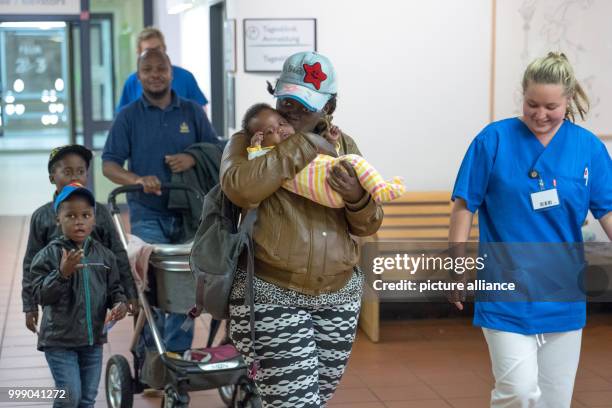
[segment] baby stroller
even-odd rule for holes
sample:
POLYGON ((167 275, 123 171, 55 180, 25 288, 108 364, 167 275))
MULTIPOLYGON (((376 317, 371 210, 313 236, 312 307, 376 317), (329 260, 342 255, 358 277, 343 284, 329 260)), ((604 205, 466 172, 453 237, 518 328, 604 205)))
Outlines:
MULTIPOLYGON (((212 324, 207 348, 190 351, 190 355, 197 355, 197 358, 187 360, 176 354, 167 352, 155 323, 152 306, 159 308, 161 312, 186 313, 195 305, 195 283, 189 265, 191 243, 174 245, 156 244, 149 260, 148 290, 137 286, 140 308, 136 321, 130 348, 134 361, 134 376, 126 357, 114 354, 107 363, 105 377, 106 399, 108 408, 132 408, 134 394, 143 392, 145 386, 164 391, 161 408, 183 408, 189 406, 189 392, 218 388, 221 399, 228 407, 260 408, 261 404, 253 383, 247 376, 247 367, 237 350, 230 344, 210 348, 217 328, 212 324), (155 346, 154 350, 146 350, 144 357, 138 354, 136 348, 145 324, 149 327, 155 346)), ((108 198, 109 209, 123 245, 127 250, 127 238, 115 197, 123 193, 142 192, 142 185, 130 185, 113 189, 108 198)), ((203 201, 203 194, 193 187, 177 183, 166 183, 161 189, 176 189, 194 192, 203 201)))

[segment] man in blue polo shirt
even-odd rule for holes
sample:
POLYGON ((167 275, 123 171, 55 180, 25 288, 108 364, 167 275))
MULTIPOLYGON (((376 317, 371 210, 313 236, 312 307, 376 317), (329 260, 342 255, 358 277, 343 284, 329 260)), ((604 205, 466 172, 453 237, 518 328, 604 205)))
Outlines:
MULTIPOLYGON (((102 157, 103 163, 103 174, 112 181, 121 185, 142 184, 145 192, 128 195, 131 230, 133 234, 150 243, 176 243, 182 236, 182 217, 168 209, 168 194, 161 191, 161 183, 170 181, 172 173, 180 173, 195 166, 195 157, 182 152, 191 145, 203 142, 219 144, 219 139, 201 107, 194 102, 179 97, 170 87, 172 72, 169 57, 159 49, 150 49, 142 53, 138 60, 138 77, 143 87, 143 95, 136 101, 129 104, 119 112, 113 123, 107 139, 102 157), (122 168, 127 159, 128 170, 122 168)), ((180 328, 186 316, 171 314, 162 328, 168 350, 180 352, 190 348, 193 335, 193 330, 185 332, 180 328)))
MULTIPOLYGON (((200 89, 194 76, 191 72, 183 68, 172 65, 172 88, 179 96, 193 101, 204 108, 208 105, 208 100, 200 89)), ((137 51, 138 55, 148 49, 159 49, 166 54, 166 46, 163 33, 154 27, 147 27, 139 33, 137 40, 137 51)), ((124 84, 120 100, 115 111, 119 112, 125 106, 131 102, 138 100, 142 94, 142 86, 135 71, 127 79, 124 84)))

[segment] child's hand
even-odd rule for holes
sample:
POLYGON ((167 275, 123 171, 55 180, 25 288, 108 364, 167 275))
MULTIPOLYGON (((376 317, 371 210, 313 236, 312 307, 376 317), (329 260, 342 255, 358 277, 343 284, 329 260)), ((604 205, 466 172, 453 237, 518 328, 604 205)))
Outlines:
POLYGON ((115 305, 111 311, 109 316, 110 320, 114 320, 117 321, 122 319, 126 316, 127 312, 127 307, 125 303, 121 302, 120 302, 115 305))
POLYGON ((37 333, 38 313, 38 311, 31 311, 25 313, 26 326, 31 332, 36 333, 37 333))
POLYGON ((60 273, 64 278, 68 278, 74 274, 77 270, 81 270, 85 266, 80 263, 83 256, 83 250, 81 249, 77 250, 73 249, 67 252, 65 248, 62 248, 62 256, 60 264, 60 273))
POLYGON ((251 141, 250 147, 260 147, 262 142, 263 142, 264 135, 263 131, 257 131, 252 137, 250 143, 251 141))
POLYGON ((131 298, 133 299, 128 299, 127 309, 128 313, 128 315, 134 315, 138 313, 139 309, 139 302, 138 298, 131 298))
POLYGON ((332 125, 331 125, 328 132, 326 134, 326 138, 331 144, 335 146, 337 142, 338 142, 340 138, 342 133, 338 126, 332 125))

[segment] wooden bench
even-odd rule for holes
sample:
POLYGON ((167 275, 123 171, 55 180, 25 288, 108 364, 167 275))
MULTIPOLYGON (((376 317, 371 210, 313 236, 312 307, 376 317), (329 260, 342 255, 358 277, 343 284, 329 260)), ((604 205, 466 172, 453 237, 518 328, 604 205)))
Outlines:
MULTIPOLYGON (((452 204, 450 200, 451 193, 444 191, 432 191, 428 192, 411 192, 398 199, 384 205, 385 216, 381 227, 376 235, 370 241, 388 242, 394 241, 433 242, 444 242, 448 240, 448 234, 452 204)), ((380 301, 376 292, 367 283, 364 287, 364 294, 360 319, 360 327, 373 342, 378 342, 380 335, 380 301)), ((470 240, 478 240, 478 224, 477 217, 474 217, 473 225, 470 235, 470 240)), ((366 275, 373 271, 365 270, 366 275)))

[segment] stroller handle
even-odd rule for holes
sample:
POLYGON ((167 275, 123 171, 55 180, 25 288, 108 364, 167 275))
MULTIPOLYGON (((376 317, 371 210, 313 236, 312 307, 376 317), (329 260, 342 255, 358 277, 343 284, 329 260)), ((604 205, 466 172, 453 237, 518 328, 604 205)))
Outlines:
MULTIPOLYGON (((120 186, 111 191, 108 198, 108 204, 111 214, 116 214, 120 211, 116 203, 116 197, 121 194, 136 192, 142 192, 144 187, 140 184, 132 184, 130 185, 120 186)), ((204 194, 203 191, 196 187, 181 183, 171 182, 167 183, 162 183, 161 188, 163 190, 181 190, 193 192, 200 201, 203 201, 204 194)))

